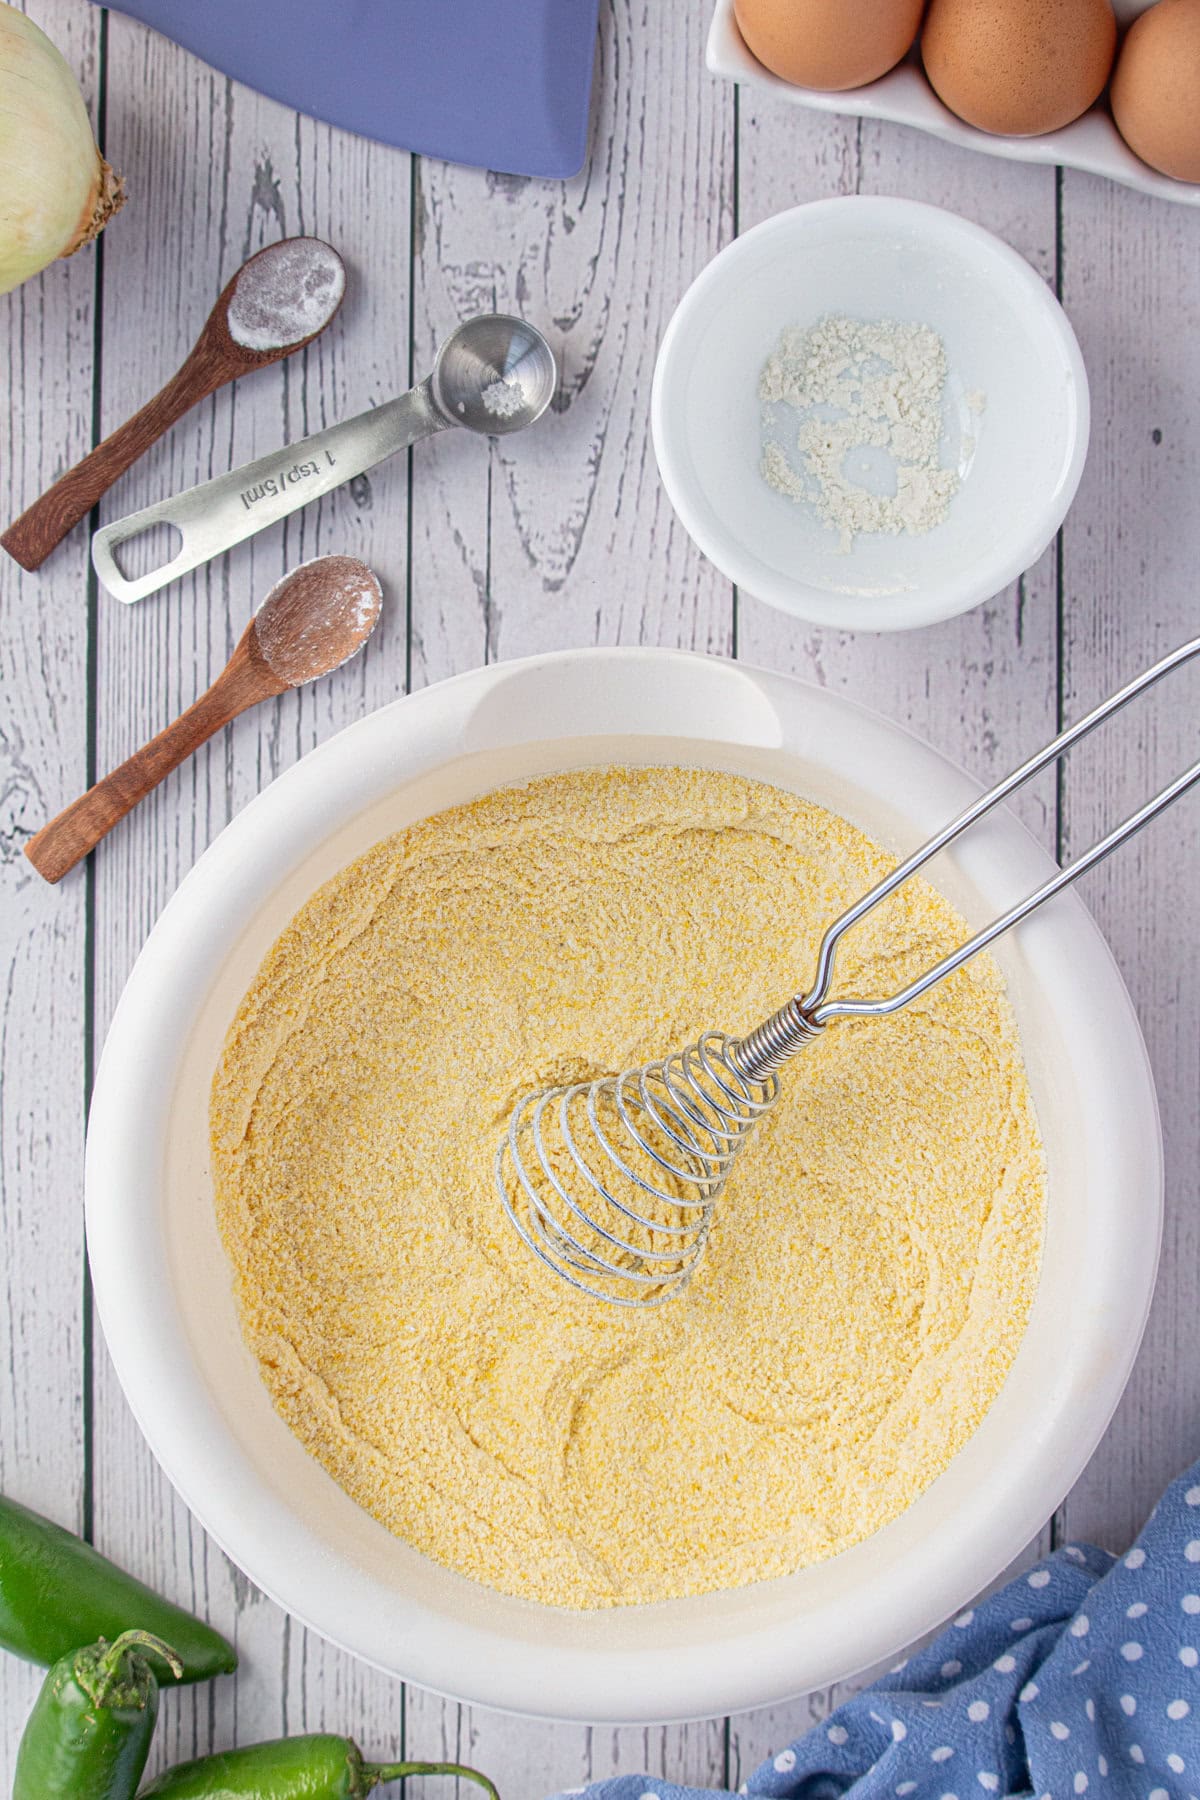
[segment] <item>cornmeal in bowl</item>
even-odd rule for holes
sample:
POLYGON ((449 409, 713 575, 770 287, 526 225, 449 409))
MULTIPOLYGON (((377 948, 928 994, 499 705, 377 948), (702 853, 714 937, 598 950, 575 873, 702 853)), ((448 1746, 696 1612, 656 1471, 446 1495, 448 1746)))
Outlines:
MULTIPOLYGON (((234 1271, 243 1332, 281 1417, 337 1482, 394 1533, 438 1562, 511 1595, 576 1608, 652 1602, 781 1577, 857 1543, 898 1515, 940 1474, 982 1421, 1017 1352, 1037 1286, 1045 1204, 1045 1163, 1013 1016, 995 963, 982 955, 893 1018, 835 1023, 786 1068, 779 1100, 737 1161, 698 1273, 681 1297, 648 1311, 613 1307, 576 1292, 533 1258, 505 1217, 495 1187, 494 1157, 514 1101, 526 1091, 634 1066, 713 1029, 744 1033, 809 980, 824 927, 890 867, 892 859, 846 821, 785 791, 733 775, 700 770, 613 768, 551 775, 431 817, 378 844, 313 894, 272 948, 230 1028, 212 1090, 211 1123, 218 1222, 234 1271)), ((967 935, 963 920, 931 886, 914 879, 842 942, 835 993, 892 994, 967 935)))

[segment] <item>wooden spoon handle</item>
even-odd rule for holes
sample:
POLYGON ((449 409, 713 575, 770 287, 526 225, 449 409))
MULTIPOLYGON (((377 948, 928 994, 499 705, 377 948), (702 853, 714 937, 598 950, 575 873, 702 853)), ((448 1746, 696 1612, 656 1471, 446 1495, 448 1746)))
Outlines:
POLYGON ((229 721, 262 699, 286 691, 288 684, 272 674, 257 648, 251 625, 235 650, 233 658, 216 682, 171 724, 37 832, 24 847, 27 858, 48 882, 56 882, 87 854, 147 794, 229 721))
POLYGON ((0 543, 26 570, 35 571, 76 524, 83 518, 124 472, 199 400, 232 377, 233 370, 204 346, 199 344, 179 370, 147 404, 61 477, 0 536, 0 543))

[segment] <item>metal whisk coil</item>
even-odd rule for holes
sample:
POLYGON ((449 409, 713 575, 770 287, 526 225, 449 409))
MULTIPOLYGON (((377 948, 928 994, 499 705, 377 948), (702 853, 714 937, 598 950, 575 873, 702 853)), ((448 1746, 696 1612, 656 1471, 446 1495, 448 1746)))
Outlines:
POLYGON ((778 1096, 778 1082, 773 1072, 751 1073, 738 1064, 739 1043, 712 1031, 687 1048, 630 1072, 529 1095, 517 1105, 497 1156, 497 1181, 506 1213, 529 1248, 562 1277, 585 1292, 621 1304, 658 1304, 686 1284, 703 1251, 714 1207, 740 1145, 778 1096))
POLYGON ((528 1247, 557 1274, 587 1294, 627 1307, 661 1304, 685 1287, 702 1256, 717 1202, 746 1139, 779 1095, 778 1069, 836 1018, 875 1017, 898 1012, 1095 866, 1200 780, 1198 761, 1072 862, 894 995, 878 999, 828 998, 841 936, 979 819, 1161 678, 1200 653, 1200 637, 1169 654, 1069 728, 967 808, 846 910, 824 933, 812 985, 739 1040, 711 1030, 682 1051, 620 1074, 528 1095, 517 1103, 496 1159, 496 1179, 503 1208, 528 1247))

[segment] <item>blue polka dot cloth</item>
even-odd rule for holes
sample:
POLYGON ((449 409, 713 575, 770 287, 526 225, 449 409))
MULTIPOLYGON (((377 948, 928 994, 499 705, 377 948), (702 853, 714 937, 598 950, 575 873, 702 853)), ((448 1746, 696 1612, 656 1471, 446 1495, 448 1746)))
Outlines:
MULTIPOLYGON (((1053 1800, 1200 1800, 1200 1467, 1199 1463, 1169 1488, 1133 1548, 1121 1559, 1089 1545, 1067 1545, 954 1621, 935 1640, 756 1770, 740 1792, 768 1800, 980 1800, 989 1795, 1053 1800)), ((624 1776, 579 1789, 590 1800, 721 1800, 713 1793, 643 1776, 624 1776)))

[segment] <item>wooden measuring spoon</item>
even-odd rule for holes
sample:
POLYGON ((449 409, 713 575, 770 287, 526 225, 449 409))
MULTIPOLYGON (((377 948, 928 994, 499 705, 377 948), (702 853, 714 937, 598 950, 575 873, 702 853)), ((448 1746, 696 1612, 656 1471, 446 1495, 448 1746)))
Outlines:
POLYGON ((275 585, 246 629, 223 672, 204 694, 166 729, 47 824, 25 845, 25 854, 46 881, 56 882, 88 853, 110 829, 171 772, 224 725, 259 702, 331 672, 353 657, 364 645, 379 619, 383 593, 376 575, 358 559, 333 554, 300 565, 275 585))
POLYGON ((0 536, 0 543, 26 570, 35 570, 119 477, 198 401, 243 373, 275 363, 312 341, 334 317, 345 291, 345 267, 339 254, 320 239, 298 236, 269 245, 247 260, 223 289, 197 341, 181 367, 153 399, 58 480, 0 536))

